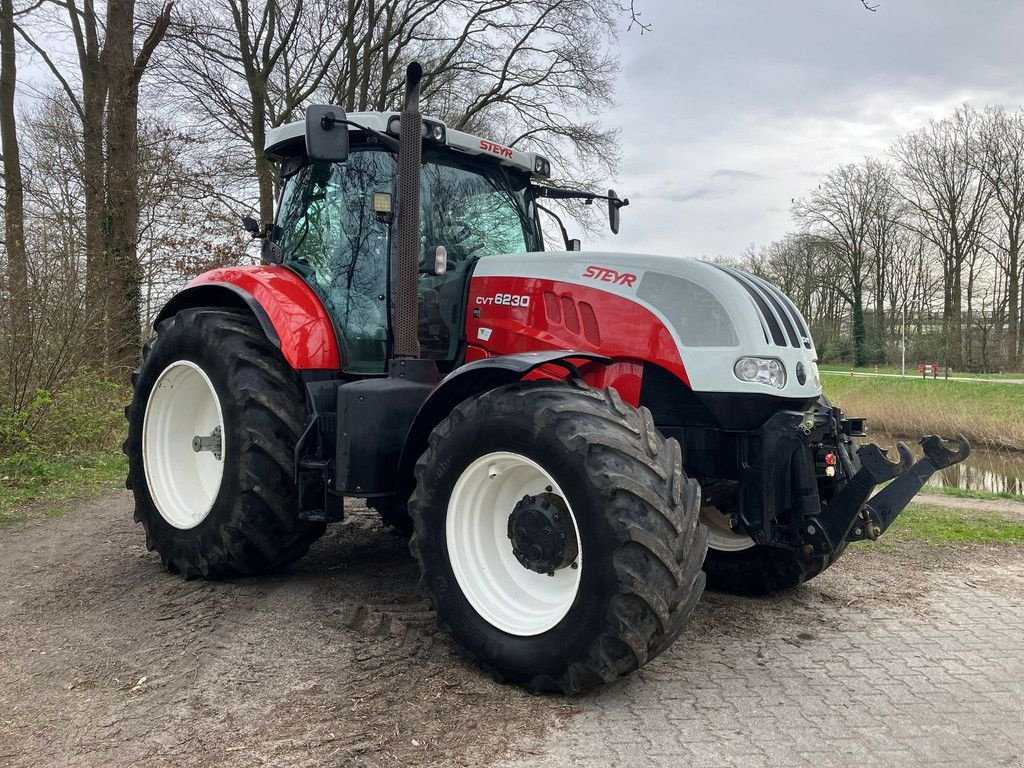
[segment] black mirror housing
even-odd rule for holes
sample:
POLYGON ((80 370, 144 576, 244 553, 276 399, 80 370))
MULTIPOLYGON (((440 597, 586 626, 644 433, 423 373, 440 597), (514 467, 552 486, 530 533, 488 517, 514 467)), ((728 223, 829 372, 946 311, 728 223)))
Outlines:
POLYGON ((242 225, 244 230, 254 238, 257 238, 261 236, 261 230, 259 222, 254 217, 246 215, 242 219, 242 225))
POLYGON ((613 234, 618 234, 620 225, 619 200, 614 189, 608 189, 608 200, 609 222, 610 228, 613 234))
POLYGON ((344 123, 347 115, 342 107, 334 105, 312 105, 306 109, 305 122, 305 139, 307 155, 311 161, 332 162, 346 162, 349 152, 349 139, 348 128, 344 123))

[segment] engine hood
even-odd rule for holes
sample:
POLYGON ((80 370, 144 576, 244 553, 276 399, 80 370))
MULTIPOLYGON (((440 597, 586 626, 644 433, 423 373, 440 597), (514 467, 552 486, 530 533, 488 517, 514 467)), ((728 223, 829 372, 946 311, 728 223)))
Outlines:
MULTIPOLYGON (((748 392, 753 394, 806 399, 820 395, 821 387, 816 365, 817 354, 805 320, 792 301, 771 283, 739 270, 683 257, 591 251, 575 252, 562 251, 488 256, 480 260, 473 275, 551 280, 575 284, 625 297, 644 306, 661 320, 677 344, 693 390, 709 392, 748 392), (782 388, 739 380, 732 369, 738 359, 747 355, 781 360, 786 370, 786 385, 782 388), (802 385, 796 374, 799 363, 806 376, 802 385)), ((629 334, 629 328, 616 330, 629 334)))

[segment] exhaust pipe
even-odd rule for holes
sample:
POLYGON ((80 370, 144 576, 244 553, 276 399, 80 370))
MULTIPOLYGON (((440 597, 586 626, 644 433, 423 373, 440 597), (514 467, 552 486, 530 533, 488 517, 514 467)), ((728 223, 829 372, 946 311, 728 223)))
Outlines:
POLYGON ((399 184, 398 193, 398 233, 396 254, 393 262, 392 323, 394 334, 394 358, 417 358, 421 355, 418 339, 418 291, 420 256, 420 176, 422 145, 422 116, 419 110, 420 83, 423 72, 419 63, 413 62, 407 66, 405 101, 400 120, 400 141, 398 161, 399 184))

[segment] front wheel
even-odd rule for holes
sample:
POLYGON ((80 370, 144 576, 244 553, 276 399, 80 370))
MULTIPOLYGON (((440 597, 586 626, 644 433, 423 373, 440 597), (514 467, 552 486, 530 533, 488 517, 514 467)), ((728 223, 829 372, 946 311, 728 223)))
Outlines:
POLYGON ((709 590, 751 596, 770 594, 791 589, 817 576, 836 561, 845 549, 845 544, 830 556, 806 557, 794 550, 757 544, 747 535, 731 530, 728 515, 711 506, 701 508, 701 519, 708 529, 708 549, 704 565, 709 590))
POLYGON ((437 612, 440 626, 452 634, 463 653, 499 679, 522 684, 532 690, 573 693, 629 673, 659 654, 679 635, 703 590, 702 562, 706 545, 704 528, 698 523, 699 487, 683 473, 679 444, 661 437, 647 411, 626 405, 615 392, 561 383, 519 383, 493 390, 460 405, 435 429, 416 469, 417 486, 409 505, 414 527, 411 547, 422 568, 422 584, 437 612))
POLYGON ((148 548, 158 550, 165 568, 189 578, 248 575, 277 568, 300 557, 323 531, 325 525, 298 519, 299 500, 293 470, 294 449, 307 417, 304 394, 294 372, 251 317, 237 312, 190 308, 161 323, 135 376, 134 398, 127 411, 129 434, 124 448, 129 460, 128 486, 135 495, 135 519, 144 526, 148 548))

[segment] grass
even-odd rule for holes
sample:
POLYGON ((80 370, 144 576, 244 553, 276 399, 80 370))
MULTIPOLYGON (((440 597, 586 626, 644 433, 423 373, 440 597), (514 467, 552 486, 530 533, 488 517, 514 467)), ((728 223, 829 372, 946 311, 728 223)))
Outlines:
POLYGON ((40 457, 13 459, 0 459, 0 530, 27 519, 26 509, 31 505, 49 504, 45 512, 49 517, 58 518, 64 515, 64 502, 70 499, 94 498, 122 486, 127 470, 127 459, 121 454, 92 454, 73 458, 59 457, 40 457))
POLYGON ((960 544, 1024 544, 1024 520, 1016 520, 1002 515, 949 509, 925 504, 912 504, 899 516, 883 538, 891 542, 906 541, 915 541, 941 546, 960 544))
MULTIPOLYGON (((896 375, 901 375, 902 371, 898 368, 869 366, 865 367, 857 367, 828 364, 819 365, 819 369, 824 372, 843 373, 874 373, 896 375)), ((986 373, 975 373, 963 371, 950 372, 950 376, 960 378, 971 378, 992 380, 1007 379, 1024 379, 1024 372, 986 373)), ((907 377, 922 378, 916 364, 912 366, 908 364, 907 371, 907 377)), ((943 379, 942 374, 938 378, 943 379)))
POLYGON ((939 434, 948 437, 960 431, 976 445, 1024 451, 1024 385, 991 382, 983 386, 970 382, 892 378, 825 376, 823 380, 824 392, 848 414, 867 418, 870 431, 899 435, 939 434))
POLYGON ((922 489, 922 493, 948 496, 967 499, 1000 501, 1005 500, 1024 503, 1024 495, 1007 492, 996 492, 966 489, 953 486, 926 486, 922 489))

